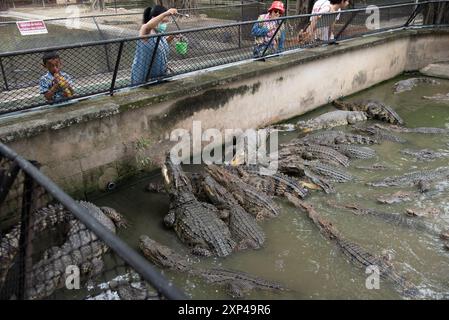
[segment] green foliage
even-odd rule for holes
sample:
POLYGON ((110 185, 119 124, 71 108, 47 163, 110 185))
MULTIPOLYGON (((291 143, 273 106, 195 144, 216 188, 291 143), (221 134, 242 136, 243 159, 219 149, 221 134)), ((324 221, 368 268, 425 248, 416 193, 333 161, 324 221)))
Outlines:
POLYGON ((140 137, 142 138, 137 139, 134 144, 135 145, 136 155, 136 162, 139 169, 142 170, 151 165, 151 161, 149 157, 145 154, 147 150, 150 145, 150 140, 144 137, 140 137))

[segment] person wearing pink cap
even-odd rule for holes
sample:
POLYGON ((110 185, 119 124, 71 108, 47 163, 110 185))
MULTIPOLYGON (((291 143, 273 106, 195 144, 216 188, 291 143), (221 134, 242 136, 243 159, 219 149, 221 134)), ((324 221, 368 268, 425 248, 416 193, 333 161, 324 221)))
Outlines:
POLYGON ((285 37, 285 29, 284 25, 281 26, 270 45, 269 46, 270 40, 274 35, 277 29, 281 23, 279 20, 269 21, 266 20, 275 19, 280 17, 285 13, 284 4, 280 1, 274 1, 268 10, 268 13, 260 15, 258 18, 258 22, 254 24, 252 28, 251 33, 255 38, 255 44, 253 54, 255 58, 261 57, 268 45, 267 53, 274 53, 282 51, 283 49, 285 37))

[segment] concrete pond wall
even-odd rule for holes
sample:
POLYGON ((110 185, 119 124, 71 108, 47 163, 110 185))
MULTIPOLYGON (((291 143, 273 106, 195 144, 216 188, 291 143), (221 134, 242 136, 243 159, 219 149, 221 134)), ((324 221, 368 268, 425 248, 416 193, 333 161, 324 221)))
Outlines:
POLYGON ((190 130, 194 120, 201 121, 202 129, 258 128, 297 116, 323 105, 336 98, 352 94, 394 77, 406 71, 418 70, 430 63, 449 60, 449 30, 428 30, 403 30, 341 42, 337 45, 308 49, 260 61, 254 61, 187 77, 114 95, 91 99, 68 106, 24 114, 19 117, 0 120, 0 140, 28 159, 36 160, 42 164, 42 171, 73 195, 102 190, 112 181, 117 182, 136 173, 138 166, 136 158, 149 160, 147 169, 155 169, 160 165, 165 153, 173 143, 168 140, 169 132, 178 128, 190 130), (137 141, 141 141, 141 149, 136 148, 137 141))

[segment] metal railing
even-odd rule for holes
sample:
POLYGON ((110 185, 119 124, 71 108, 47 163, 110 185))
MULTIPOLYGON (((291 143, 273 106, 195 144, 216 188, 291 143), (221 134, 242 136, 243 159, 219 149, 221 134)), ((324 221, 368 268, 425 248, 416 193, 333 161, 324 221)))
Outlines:
POLYGON ((124 224, 124 218, 116 214, 108 214, 111 210, 88 203, 75 201, 65 193, 53 182, 38 170, 37 163, 27 161, 3 144, 0 144, 0 299, 132 299, 183 299, 187 297, 175 287, 138 253, 117 236, 124 224))
POLYGON ((396 30, 424 25, 423 13, 431 6, 447 4, 449 1, 429 1, 416 4, 402 4, 379 7, 379 20, 371 24, 365 23, 372 18, 372 13, 364 8, 345 10, 339 13, 322 14, 317 23, 315 32, 308 38, 301 31, 307 28, 311 19, 315 19, 318 15, 302 15, 285 17, 272 21, 277 27, 271 39, 264 42, 262 49, 255 56, 255 46, 252 30, 257 21, 240 22, 217 26, 183 30, 152 35, 144 39, 136 37, 116 40, 105 40, 65 46, 20 51, 0 54, 0 114, 10 113, 48 104, 39 92, 39 80, 45 70, 40 67, 43 53, 49 50, 57 50, 62 60, 63 70, 73 78, 73 87, 75 94, 67 100, 80 99, 98 94, 111 94, 120 89, 158 82, 176 76, 200 70, 255 58, 260 59, 271 55, 303 48, 329 44, 334 42, 389 30, 396 30), (334 38, 326 37, 327 29, 332 25, 334 38), (283 46, 278 45, 283 41, 283 46))

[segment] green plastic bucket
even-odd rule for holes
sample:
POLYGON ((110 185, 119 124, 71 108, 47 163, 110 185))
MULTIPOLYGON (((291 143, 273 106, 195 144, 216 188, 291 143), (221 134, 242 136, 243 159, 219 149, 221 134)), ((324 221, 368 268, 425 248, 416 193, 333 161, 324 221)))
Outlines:
POLYGON ((180 41, 175 44, 176 49, 177 53, 181 55, 186 55, 187 53, 188 43, 183 41, 180 41))

